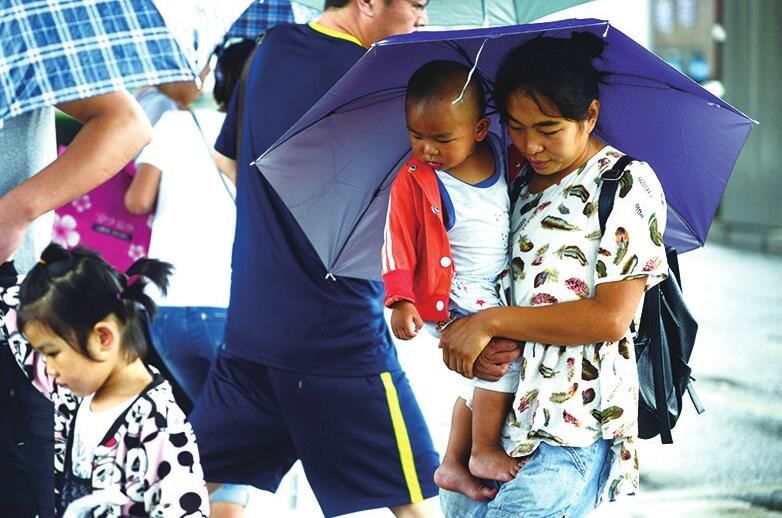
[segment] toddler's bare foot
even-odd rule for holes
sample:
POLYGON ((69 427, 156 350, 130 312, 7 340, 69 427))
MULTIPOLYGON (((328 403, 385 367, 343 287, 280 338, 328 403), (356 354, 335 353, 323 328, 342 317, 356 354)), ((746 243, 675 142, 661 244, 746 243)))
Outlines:
POLYGON ((459 463, 444 459, 434 474, 434 480, 437 486, 444 489, 461 493, 476 501, 491 500, 497 495, 497 489, 490 488, 482 484, 480 480, 471 474, 465 466, 459 463))
POLYGON ((513 479, 526 461, 526 459, 520 459, 514 458, 508 455, 498 447, 482 450, 473 448, 469 462, 469 470, 472 475, 481 479, 494 480, 502 482, 506 482, 513 479))

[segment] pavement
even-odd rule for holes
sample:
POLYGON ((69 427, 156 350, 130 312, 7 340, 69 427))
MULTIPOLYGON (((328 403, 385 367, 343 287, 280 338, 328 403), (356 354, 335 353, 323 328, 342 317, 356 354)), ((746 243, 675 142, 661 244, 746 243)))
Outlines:
MULTIPOLYGON (((690 362, 698 393, 707 410, 699 417, 687 400, 684 412, 674 431, 674 445, 663 445, 656 439, 641 441, 640 453, 642 474, 640 495, 602 506, 590 518, 695 518, 734 517, 751 518, 782 517, 782 304, 782 258, 707 243, 705 248, 680 256, 680 263, 685 297, 700 326, 696 346, 690 362)), ((399 356, 416 393, 438 449, 442 454, 446 444, 455 389, 455 377, 443 366, 435 341, 427 336, 398 344, 399 356)), ((258 492, 253 495, 247 516, 303 517, 318 518, 323 516, 298 464, 286 477, 276 496, 258 492)), ((388 510, 375 510, 347 515, 354 518, 376 518, 392 516, 388 510)))

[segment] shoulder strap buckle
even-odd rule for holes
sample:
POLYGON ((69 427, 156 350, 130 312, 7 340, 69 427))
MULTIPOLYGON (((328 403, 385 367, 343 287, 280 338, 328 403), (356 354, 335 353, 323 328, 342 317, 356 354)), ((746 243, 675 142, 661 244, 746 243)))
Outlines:
POLYGON ((601 180, 606 181, 616 181, 620 180, 624 173, 628 164, 634 160, 633 158, 628 155, 624 155, 618 159, 610 169, 601 174, 601 180))

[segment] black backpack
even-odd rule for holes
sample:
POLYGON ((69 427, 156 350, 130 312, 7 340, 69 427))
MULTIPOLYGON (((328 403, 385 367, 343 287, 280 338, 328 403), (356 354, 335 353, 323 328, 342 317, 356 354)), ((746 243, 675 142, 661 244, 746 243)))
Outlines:
MULTIPOLYGON (((635 339, 635 348, 639 381, 639 403, 638 416, 639 438, 647 439, 660 435, 662 443, 668 444, 672 443, 671 429, 675 426, 681 412, 683 395, 687 391, 698 414, 705 411, 694 390, 690 368, 687 364, 692 353, 698 326, 688 309, 683 298, 676 250, 666 245, 665 249, 669 268, 668 278, 645 293, 640 323, 635 339)), ((603 182, 599 198, 599 218, 601 233, 605 233, 605 225, 612 210, 618 185, 627 165, 636 159, 626 155, 618 160, 611 169, 600 175, 603 182)))

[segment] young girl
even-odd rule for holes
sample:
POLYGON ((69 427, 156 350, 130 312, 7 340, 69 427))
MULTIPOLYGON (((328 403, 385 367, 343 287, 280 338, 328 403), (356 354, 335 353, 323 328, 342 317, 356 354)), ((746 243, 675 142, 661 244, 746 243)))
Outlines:
MULTIPOLYGON (((165 290, 171 265, 146 258, 133 264, 126 275, 120 274, 94 253, 83 249, 68 251, 52 243, 18 288, 18 301, 6 295, 0 302, 0 315, 4 315, 0 339, 8 342, 17 361, 35 386, 55 402, 55 464, 58 515, 134 516, 208 516, 208 500, 193 431, 174 401, 170 386, 155 369, 145 365, 143 359, 149 343, 146 322, 156 308, 143 291, 147 280, 165 290)), ((4 294, 15 294, 13 287, 4 294)))

